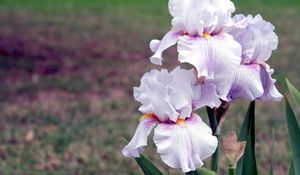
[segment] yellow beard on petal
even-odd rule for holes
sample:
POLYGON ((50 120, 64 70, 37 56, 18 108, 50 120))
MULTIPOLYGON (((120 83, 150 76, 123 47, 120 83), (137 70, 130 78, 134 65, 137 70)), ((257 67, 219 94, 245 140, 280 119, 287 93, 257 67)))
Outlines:
POLYGON ((185 126, 186 124, 185 119, 178 118, 176 122, 176 124, 185 126))
POLYGON ((204 33, 203 32, 202 37, 207 38, 211 38, 211 35, 208 33, 204 33))
POLYGON ((153 113, 148 113, 143 115, 142 115, 139 120, 140 121, 147 119, 151 119, 158 120, 157 116, 153 113))

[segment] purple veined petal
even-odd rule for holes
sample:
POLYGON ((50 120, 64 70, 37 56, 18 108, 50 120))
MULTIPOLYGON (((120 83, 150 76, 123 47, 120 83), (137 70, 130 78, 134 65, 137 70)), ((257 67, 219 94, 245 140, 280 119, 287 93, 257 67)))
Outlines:
POLYGON ((188 63, 192 65, 196 68, 199 77, 204 76, 207 83, 212 83, 216 85, 216 89, 217 93, 221 99, 226 100, 227 95, 232 85, 233 81, 233 76, 241 62, 241 47, 239 43, 235 41, 231 35, 224 33, 209 37, 197 37, 183 36, 179 38, 178 43, 178 51, 179 55, 178 58, 181 63, 188 63))
POLYGON ((264 67, 266 68, 262 68, 260 75, 261 76, 261 80, 263 85, 264 91, 263 95, 258 98, 259 100, 268 101, 280 101, 283 97, 281 93, 279 92, 275 86, 275 82, 277 81, 270 76, 273 74, 274 70, 269 68, 269 66, 264 67))
POLYGON ((144 150, 144 148, 147 144, 147 138, 149 134, 150 134, 152 130, 158 122, 156 119, 152 118, 148 117, 150 118, 143 118, 140 122, 137 128, 133 137, 129 143, 123 148, 122 152, 124 156, 129 157, 140 157, 140 155, 144 150))
POLYGON ((162 123, 158 125, 155 129, 154 134, 154 141, 157 147, 157 150, 161 157, 164 162, 169 166, 173 168, 180 168, 183 172, 187 172, 192 171, 199 167, 203 165, 202 161, 212 155, 215 151, 218 143, 216 137, 212 135, 211 129, 204 123, 200 117, 195 114, 184 122, 182 122, 179 124, 166 124, 162 123))
POLYGON ((151 64, 152 63, 158 65, 162 65, 162 59, 163 61, 162 55, 163 51, 172 46, 176 44, 177 41, 179 36, 181 36, 181 34, 182 33, 171 30, 164 36, 160 42, 158 42, 158 40, 151 41, 150 44, 150 48, 155 51, 154 55, 150 57, 151 64), (156 44, 160 43, 159 44, 159 45, 156 44))
POLYGON ((231 100, 241 98, 249 100, 254 100, 261 96, 263 94, 264 90, 261 80, 260 73, 261 69, 260 65, 256 64, 251 64, 249 65, 240 65, 240 66, 234 77, 235 77, 235 80, 233 85, 228 95, 228 99, 231 100))
POLYGON ((221 104, 221 102, 216 92, 216 90, 215 85, 211 84, 205 84, 201 85, 197 85, 193 87, 194 96, 193 97, 193 108, 194 110, 205 106, 208 106, 212 108, 215 107, 219 107, 221 104))
POLYGON ((232 86, 234 80, 233 79, 234 75, 238 69, 239 66, 241 61, 241 47, 239 43, 235 41, 231 35, 224 33, 223 34, 217 35, 218 40, 216 40, 220 42, 215 46, 217 50, 216 51, 217 64, 215 68, 214 84, 216 85, 216 89, 217 93, 222 100, 227 101, 227 95, 229 92, 232 86), (219 44, 220 45, 224 46, 219 48, 219 44))
POLYGON ((194 66, 196 69, 198 73, 198 77, 202 76, 210 78, 213 78, 213 69, 216 65, 215 60, 213 57, 214 55, 210 52, 213 52, 214 48, 207 47, 209 46, 207 45, 211 46, 213 41, 211 40, 213 39, 208 39, 200 37, 193 37, 186 35, 179 38, 177 47, 178 53, 178 58, 181 63, 188 63, 194 66))

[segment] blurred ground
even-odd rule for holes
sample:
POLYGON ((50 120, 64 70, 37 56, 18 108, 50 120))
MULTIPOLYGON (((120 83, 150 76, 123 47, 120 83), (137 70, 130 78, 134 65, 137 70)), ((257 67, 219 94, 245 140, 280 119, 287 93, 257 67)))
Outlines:
MULTIPOLYGON (((131 139, 140 115, 137 109, 139 105, 132 100, 132 86, 139 86, 139 79, 143 73, 153 68, 160 68, 150 64, 148 58, 151 54, 148 48, 149 41, 154 38, 161 38, 170 27, 170 18, 168 13, 166 0, 85 0, 41 0, 0 0, 0 7, 0 129, 0 174, 6 175, 45 174, 83 174, 103 174, 107 175, 122 174, 142 174, 135 162, 122 156, 120 151, 125 144, 121 138, 131 139)), ((287 76, 300 90, 300 68, 299 64, 300 54, 299 48, 300 44, 300 3, 296 0, 279 1, 261 0, 236 1, 237 12, 255 14, 259 13, 267 20, 271 21, 276 27, 276 32, 279 36, 279 47, 269 62, 275 69, 275 77, 279 80, 277 84, 280 90, 284 93, 283 77, 287 76)), ((275 127, 276 137, 275 171, 277 175, 287 174, 290 158, 290 154, 283 109, 283 102, 275 103, 265 103, 259 102, 257 106, 257 114, 256 121, 258 167, 261 174, 266 174, 269 167, 271 138, 271 128, 275 127)), ((228 133, 231 129, 239 130, 247 105, 247 101, 236 101, 231 106, 230 113, 223 129, 223 133, 228 133)), ((165 171, 171 174, 180 174, 179 171, 170 170, 159 160, 152 142, 148 141, 151 146, 146 151, 146 155, 165 171)), ((176 53, 174 49, 167 53, 165 68, 172 68, 177 64, 176 53)))

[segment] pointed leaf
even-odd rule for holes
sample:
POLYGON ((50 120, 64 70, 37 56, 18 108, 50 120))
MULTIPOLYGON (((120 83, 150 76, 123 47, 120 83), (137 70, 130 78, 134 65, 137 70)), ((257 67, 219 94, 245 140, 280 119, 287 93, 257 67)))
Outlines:
POLYGON ((135 159, 140 167, 144 173, 146 175, 163 175, 163 173, 150 161, 145 157, 143 155, 139 155, 141 156, 136 158, 135 159))
POLYGON ((239 135, 239 141, 245 141, 246 139, 246 145, 245 152, 241 159, 238 162, 236 170, 236 174, 239 175, 258 175, 257 170, 255 154, 255 101, 252 101, 249 105, 247 113, 239 135))
POLYGON ((293 97, 296 102, 296 103, 300 109, 300 94, 298 90, 297 92, 297 89, 292 85, 290 81, 286 78, 286 82, 289 90, 293 97))
POLYGON ((294 113, 291 107, 287 98, 285 98, 286 108, 286 117, 288 128, 288 129, 290 140, 292 151, 292 157, 294 169, 295 174, 300 174, 300 141, 300 131, 299 126, 294 113))
POLYGON ((293 161, 292 160, 290 166, 289 171, 289 175, 295 175, 295 173, 293 161))

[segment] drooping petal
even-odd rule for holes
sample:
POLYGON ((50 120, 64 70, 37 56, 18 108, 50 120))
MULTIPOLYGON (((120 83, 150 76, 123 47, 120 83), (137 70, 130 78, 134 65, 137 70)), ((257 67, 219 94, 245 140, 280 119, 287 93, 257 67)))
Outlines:
POLYGON ((192 37, 186 36, 180 37, 178 41, 178 45, 179 61, 182 63, 188 63, 193 65, 196 69, 198 73, 198 77, 203 76, 209 81, 212 80, 216 87, 217 92, 220 97, 224 100, 226 100, 226 97, 232 85, 232 77, 235 72, 240 64, 241 60, 241 48, 238 42, 235 41, 232 36, 224 33, 209 37, 192 37))
POLYGON ((144 148, 147 144, 147 138, 153 128, 158 122, 156 119, 149 117, 144 117, 146 118, 142 118, 137 128, 133 137, 129 143, 123 148, 122 152, 124 156, 129 157, 140 157, 140 155, 144 150, 144 148))
POLYGON ((252 64, 248 65, 241 65, 235 75, 235 78, 234 83, 229 93, 228 98, 229 100, 233 100, 239 98, 241 98, 246 99, 251 101, 256 99, 261 96, 264 92, 264 89, 262 84, 260 75, 261 67, 260 65, 255 64, 252 64))
POLYGON ((248 65, 241 65, 236 75, 235 76, 235 81, 233 86, 230 92, 229 91, 228 99, 231 100, 239 98, 241 98, 249 100, 255 100, 255 99, 267 101, 278 101, 282 99, 282 96, 278 90, 276 89, 275 84, 276 80, 271 77, 274 71, 266 64, 264 65, 255 64, 252 64, 248 65))
POLYGON ((149 46, 152 52, 156 52, 158 49, 161 41, 156 39, 152 39, 154 40, 151 40, 149 46))
POLYGON ((276 80, 271 77, 274 71, 272 68, 271 70, 267 64, 266 67, 267 68, 263 68, 260 73, 261 79, 263 85, 264 91, 263 95, 258 98, 259 100, 270 101, 280 101, 283 97, 281 93, 279 92, 275 86, 275 84, 276 80))
POLYGON ((162 55, 163 51, 172 46, 176 44, 178 37, 182 34, 179 32, 177 32, 173 30, 171 30, 164 36, 160 42, 157 40, 153 40, 150 42, 150 46, 151 50, 155 52, 153 56, 150 57, 150 59, 151 63, 159 65, 162 65, 162 61, 163 59, 162 55))
POLYGON ((192 171, 199 167, 203 165, 202 161, 212 155, 215 151, 218 143, 216 137, 212 135, 211 129, 204 123, 200 117, 195 114, 195 115, 183 122, 179 124, 160 124, 155 128, 154 135, 154 141, 157 147, 157 150, 161 157, 164 162, 169 166, 173 168, 180 168, 183 172, 187 172, 192 171))
POLYGON ((215 85, 211 84, 204 84, 202 85, 198 85, 193 87, 194 96, 193 97, 193 108, 194 110, 205 106, 208 106, 212 108, 215 107, 219 107, 221 104, 221 102, 216 92, 216 90, 215 85))

